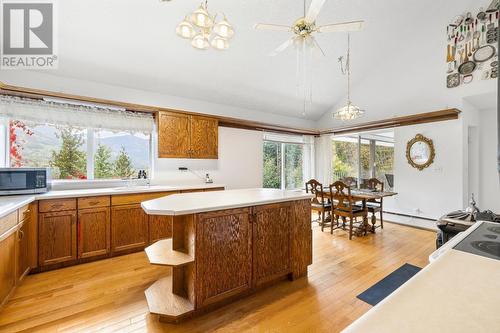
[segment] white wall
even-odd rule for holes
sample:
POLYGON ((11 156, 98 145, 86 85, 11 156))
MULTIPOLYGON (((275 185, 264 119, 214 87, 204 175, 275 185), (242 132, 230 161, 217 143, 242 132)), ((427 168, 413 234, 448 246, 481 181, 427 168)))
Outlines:
POLYGON ((462 120, 449 121, 396 128, 395 134, 394 189, 399 195, 384 201, 386 211, 430 218, 438 218, 446 213, 463 208, 462 198, 463 194, 462 177, 463 168, 462 163, 462 120), (433 140, 436 152, 435 161, 431 166, 421 171, 410 166, 406 159, 406 143, 417 135, 421 134, 433 140))
POLYGON ((499 176, 497 168, 497 136, 498 132, 497 123, 497 109, 486 109, 479 111, 480 116, 479 135, 481 148, 480 153, 480 190, 479 196, 477 200, 479 209, 488 209, 500 214, 500 185, 499 176))
POLYGON ((258 131, 253 131, 221 127, 219 127, 219 156, 218 160, 163 159, 155 159, 155 167, 154 182, 169 184, 167 183, 199 183, 208 171, 216 183, 225 184, 228 189, 258 187, 262 187, 263 159, 263 133, 258 131), (197 176, 191 172, 179 171, 178 167, 187 167, 200 176, 197 176))

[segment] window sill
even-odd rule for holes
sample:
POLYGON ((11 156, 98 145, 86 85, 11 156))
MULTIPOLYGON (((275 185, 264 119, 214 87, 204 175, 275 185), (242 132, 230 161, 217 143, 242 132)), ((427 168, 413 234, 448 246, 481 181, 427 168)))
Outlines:
POLYGON ((118 187, 138 185, 145 185, 150 180, 138 179, 109 179, 85 180, 75 179, 65 180, 57 179, 51 181, 51 190, 71 190, 78 189, 101 188, 118 187))

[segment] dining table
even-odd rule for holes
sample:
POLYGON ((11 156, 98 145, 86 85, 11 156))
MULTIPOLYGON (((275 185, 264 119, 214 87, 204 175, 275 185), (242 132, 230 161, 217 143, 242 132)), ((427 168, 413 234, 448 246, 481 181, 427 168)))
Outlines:
MULTIPOLYGON (((397 192, 387 191, 379 191, 368 189, 361 189, 355 188, 351 190, 351 195, 354 202, 361 202, 361 207, 366 208, 368 201, 379 200, 387 197, 391 197, 397 195, 397 192)), ((375 227, 376 219, 373 214, 371 221, 372 226, 369 226, 367 222, 363 223, 363 228, 370 232, 375 233, 376 225, 375 227)), ((323 189, 323 197, 329 199, 327 200, 333 201, 333 196, 336 192, 334 189, 332 193, 329 189, 323 189)))

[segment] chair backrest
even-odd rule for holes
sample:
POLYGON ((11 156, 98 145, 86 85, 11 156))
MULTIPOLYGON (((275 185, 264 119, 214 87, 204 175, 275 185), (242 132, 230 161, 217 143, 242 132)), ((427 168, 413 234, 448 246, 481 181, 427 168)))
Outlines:
POLYGON ((330 192, 331 197, 336 201, 335 208, 344 211, 348 211, 352 212, 353 208, 353 199, 351 193, 351 189, 348 185, 341 181, 337 181, 329 186, 330 192))
POLYGON ((351 177, 345 177, 340 181, 342 182, 348 186, 357 188, 358 186, 358 182, 357 178, 351 177))
POLYGON ((305 183, 306 187, 306 192, 315 195, 315 197, 311 199, 311 202, 314 203, 318 204, 322 204, 325 202, 324 199, 323 185, 315 179, 312 179, 305 183))
POLYGON ((375 190, 378 192, 383 192, 384 190, 384 183, 376 178, 370 178, 372 179, 368 179, 365 183, 366 188, 373 190, 375 190))

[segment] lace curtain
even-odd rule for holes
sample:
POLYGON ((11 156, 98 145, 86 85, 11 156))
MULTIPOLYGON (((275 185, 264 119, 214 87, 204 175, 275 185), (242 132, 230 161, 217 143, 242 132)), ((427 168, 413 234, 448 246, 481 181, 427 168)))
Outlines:
POLYGON ((84 128, 103 129, 115 131, 140 132, 146 134, 151 133, 154 128, 154 120, 152 114, 126 111, 102 106, 68 104, 61 102, 38 100, 2 95, 0 98, 0 117, 47 124, 74 126, 84 128))

